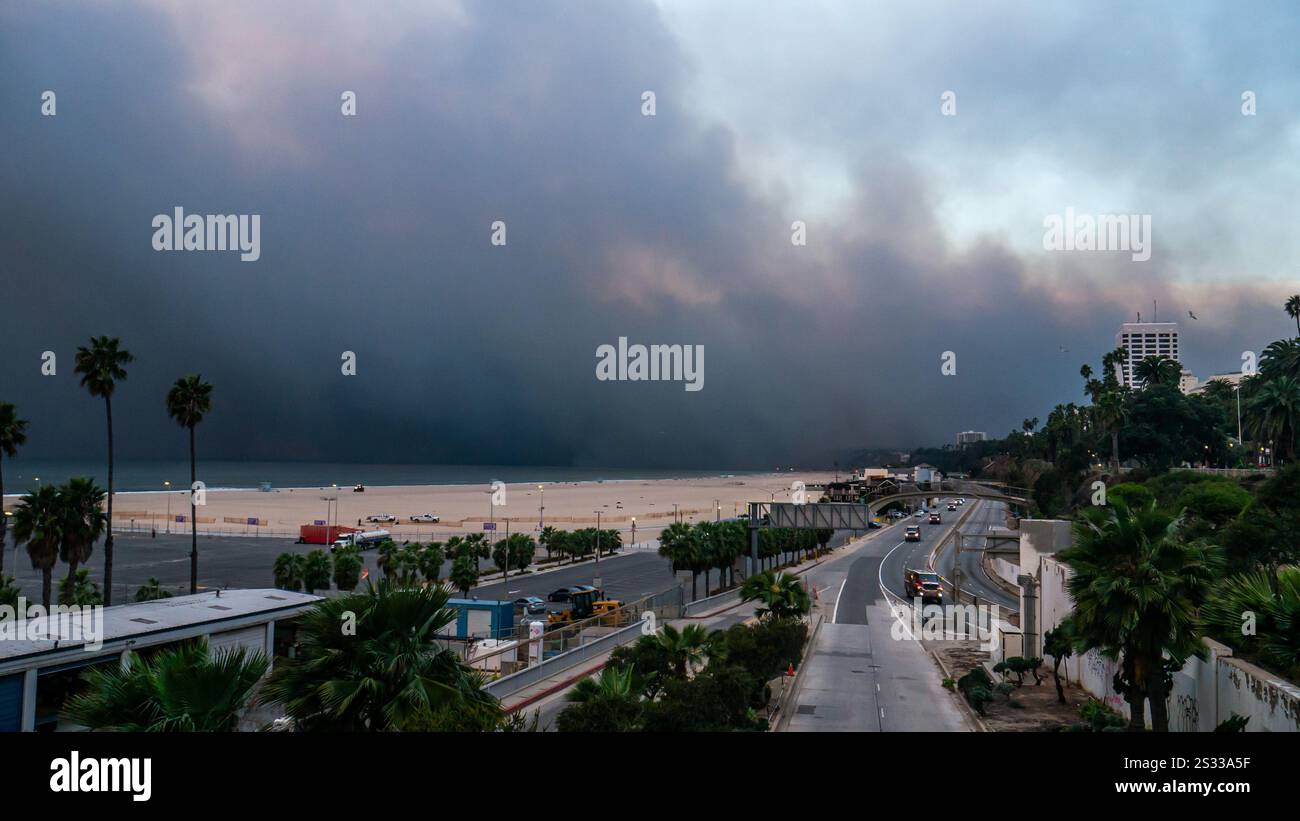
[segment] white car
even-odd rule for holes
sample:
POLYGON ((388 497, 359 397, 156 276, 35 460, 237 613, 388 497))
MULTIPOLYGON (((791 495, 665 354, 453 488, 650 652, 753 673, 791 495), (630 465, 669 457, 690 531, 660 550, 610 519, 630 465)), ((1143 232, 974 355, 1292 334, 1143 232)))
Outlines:
POLYGON ((395 523, 398 521, 396 516, 392 514, 376 514, 365 517, 367 522, 376 523, 395 523))
POLYGON ((441 521, 439 516, 427 513, 423 514, 413 515, 409 517, 409 521, 413 523, 438 523, 441 521))

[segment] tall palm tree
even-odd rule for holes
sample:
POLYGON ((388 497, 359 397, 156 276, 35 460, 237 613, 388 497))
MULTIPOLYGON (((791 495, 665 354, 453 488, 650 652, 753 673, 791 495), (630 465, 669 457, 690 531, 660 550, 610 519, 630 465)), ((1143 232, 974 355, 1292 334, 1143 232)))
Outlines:
POLYGON ((1153 511, 1132 512, 1121 500, 1112 498, 1110 505, 1086 509, 1074 524, 1074 545, 1059 554, 1074 571, 1067 585, 1075 603, 1070 625, 1079 652, 1095 649, 1122 664, 1115 687, 1130 705, 1130 729, 1143 729, 1146 700, 1150 700, 1153 730, 1168 731, 1168 677, 1192 655, 1200 653, 1203 647, 1197 635, 1197 612, 1206 597, 1221 561, 1217 552, 1196 542, 1187 543, 1180 536, 1181 523, 1153 511))
POLYGON ((1111 439, 1112 463, 1113 469, 1118 475, 1120 467, 1118 441, 1119 433, 1123 426, 1128 421, 1129 411, 1123 394, 1119 391, 1107 391, 1101 395, 1098 403, 1094 406, 1099 424, 1109 433, 1111 439))
POLYGON ((104 605, 110 605, 112 597, 113 553, 114 545, 112 522, 114 491, 112 399, 117 384, 127 378, 126 365, 135 360, 127 350, 120 348, 120 339, 101 336, 91 338, 89 346, 78 347, 75 357, 75 372, 81 375, 81 385, 86 388, 93 397, 102 397, 105 402, 107 425, 107 510, 108 526, 104 548, 105 559, 104 582, 104 605))
POLYGON ((105 491, 97 486, 90 477, 74 477, 58 489, 58 496, 63 522, 60 547, 60 559, 69 565, 67 581, 63 587, 63 603, 70 604, 76 589, 76 581, 79 566, 90 559, 95 544, 103 534, 107 524, 107 518, 103 510, 105 491))
POLYGON ((1300 336, 1300 294, 1296 294, 1289 297, 1285 304, 1285 312, 1297 322, 1297 335, 1300 336))
POLYGON ((52 595, 52 572, 59 559, 59 553, 65 519, 58 489, 52 485, 46 485, 24 496, 14 511, 14 535, 17 543, 25 543, 33 568, 42 571, 42 602, 46 608, 50 607, 52 595))
POLYGON ((665 527, 661 533, 659 555, 669 560, 672 574, 685 570, 692 571, 692 601, 697 598, 698 559, 697 555, 698 547, 692 526, 682 522, 676 522, 665 527))
POLYGON ((1261 355, 1259 371, 1265 378, 1275 378, 1279 376, 1288 376, 1295 379, 1300 379, 1300 338, 1277 340, 1271 343, 1265 348, 1261 355))
POLYGON ((212 653, 204 639, 163 650, 151 658, 131 654, 129 664, 90 667, 82 676, 85 689, 67 701, 62 714, 69 721, 96 730, 128 732, 229 732, 237 729, 239 719, 269 665, 266 655, 237 647, 212 653))
POLYGON ((194 487, 196 480, 196 427, 211 409, 212 386, 202 380, 201 375, 195 374, 179 378, 167 394, 166 404, 169 415, 182 427, 188 428, 191 471, 191 522, 192 540, 190 576, 190 594, 197 594, 198 567, 197 530, 194 487))
POLYGON ((18 418, 16 408, 12 403, 2 402, 0 406, 0 583, 3 579, 5 540, 8 522, 3 509, 3 473, 2 469, 4 457, 15 458, 18 448, 26 442, 27 421, 18 418))
POLYGON ((443 586, 401 587, 383 582, 365 592, 328 599, 318 603, 299 620, 300 653, 293 659, 280 660, 263 690, 263 699, 279 702, 300 730, 369 731, 433 730, 453 715, 458 727, 494 728, 502 715, 498 701, 481 689, 483 678, 439 638, 456 619, 456 610, 447 606, 449 591, 443 586))
POLYGON ((1296 454, 1297 432, 1300 427, 1300 381, 1286 375, 1262 381, 1248 404, 1247 425, 1256 440, 1262 442, 1271 440, 1287 461, 1293 461, 1296 454))

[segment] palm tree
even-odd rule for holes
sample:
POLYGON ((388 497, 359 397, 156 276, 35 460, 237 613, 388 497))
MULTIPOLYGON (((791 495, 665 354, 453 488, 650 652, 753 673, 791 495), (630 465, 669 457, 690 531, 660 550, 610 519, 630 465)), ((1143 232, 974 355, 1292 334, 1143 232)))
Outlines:
POLYGON ((1247 407, 1247 426, 1256 440, 1262 442, 1271 440, 1289 462, 1295 458, 1297 431, 1300 426, 1300 380, 1284 376, 1264 380, 1255 391, 1247 407))
POLYGON ((69 567, 66 583, 61 588, 63 600, 76 594, 77 586, 75 580, 80 565, 89 560, 95 544, 107 528, 107 518, 102 508, 106 493, 87 477, 74 477, 58 489, 59 504, 64 521, 61 534, 60 557, 69 567))
POLYGON ((445 559, 443 548, 443 543, 434 541, 422 547, 417 554, 417 563, 419 572, 428 582, 437 583, 441 581, 440 571, 445 559))
POLYGON ((1285 304, 1285 312, 1297 322, 1297 335, 1300 336, 1300 294, 1296 294, 1289 297, 1285 304))
POLYGON ((763 605, 755 611, 759 618, 781 619, 802 617, 811 611, 811 599, 801 580, 793 574, 781 572, 767 571, 749 577, 741 584, 740 595, 743 602, 758 601, 763 605))
POLYGON ((198 567, 197 528, 194 487, 196 480, 196 441, 195 428, 211 409, 212 386, 202 380, 201 375, 195 374, 178 379, 167 394, 166 403, 168 413, 180 426, 188 428, 191 471, 191 520, 192 541, 190 579, 190 594, 197 594, 198 567))
POLYGON ((113 549, 112 516, 114 495, 112 399, 117 383, 127 379, 126 365, 135 360, 127 350, 120 348, 120 339, 101 336, 91 338, 89 347, 79 347, 75 356, 75 372, 82 376, 81 383, 93 397, 102 397, 105 402, 107 425, 107 512, 108 526, 104 549, 105 558, 104 583, 104 605, 111 605, 112 594, 113 549))
POLYGON ((702 626, 697 624, 691 624, 679 630, 671 625, 666 625, 653 637, 667 657, 672 676, 682 679, 686 679, 703 667, 709 643, 708 631, 702 626))
POLYGON ((1094 407, 1099 424, 1109 433, 1111 439, 1112 463, 1113 469, 1118 475, 1120 468, 1118 441, 1120 431, 1129 418, 1129 412, 1122 393, 1118 391, 1107 391, 1100 396, 1100 400, 1094 407))
POLYGON ((242 646, 211 653, 206 641, 201 640, 162 650, 150 659, 129 652, 128 663, 89 667, 82 677, 85 689, 65 703, 63 718, 91 729, 125 732, 227 732, 237 730, 238 721, 256 686, 268 670, 268 660, 261 652, 250 654, 242 646))
POLYGON ((1144 387, 1163 385, 1177 386, 1181 376, 1181 365, 1177 360, 1164 356, 1153 355, 1145 357, 1134 366, 1133 376, 1136 380, 1140 380, 1144 387))
POLYGON ((1197 610, 1204 601, 1220 561, 1215 549, 1181 539, 1181 520, 1173 521, 1155 511, 1132 512, 1123 501, 1112 498, 1109 506, 1086 509, 1074 524, 1074 545, 1058 555, 1074 569, 1067 586, 1075 602, 1070 624, 1076 647, 1081 653, 1094 648, 1122 665, 1114 686, 1130 705, 1130 729, 1143 730, 1146 699, 1150 699, 1153 730, 1168 731, 1169 677, 1192 655, 1203 652, 1197 633, 1197 610))
POLYGON ((1300 338, 1277 340, 1271 343, 1265 348, 1261 355, 1259 371, 1267 380, 1281 376, 1286 376, 1296 379, 1300 379, 1300 338))
POLYGON ((137 602, 142 602, 158 600, 173 597, 172 593, 164 588, 159 580, 155 577, 150 577, 144 585, 137 589, 134 600, 137 602))
POLYGON ((304 566, 304 557, 300 554, 286 552, 279 555, 273 564, 273 571, 276 588, 292 591, 299 591, 302 586, 304 566))
POLYGON ((471 556, 461 555, 453 560, 449 580, 454 587, 460 591, 463 597, 467 597, 470 589, 477 583, 479 574, 477 560, 471 556))
POLYGON ((483 676, 470 668, 440 638, 457 619, 457 610, 447 606, 449 592, 442 586, 404 587, 382 583, 364 592, 320 601, 299 620, 300 651, 295 658, 279 661, 263 692, 263 700, 279 702, 300 730, 359 731, 435 730, 453 722, 461 728, 493 729, 502 713, 497 700, 482 690, 483 676))
POLYGON ((52 485, 47 485, 23 497, 14 512, 14 532, 16 543, 25 543, 33 568, 42 571, 42 601, 45 608, 49 608, 52 596, 52 571, 58 560, 65 518, 58 489, 52 485))
POLYGON ((1294 680, 1300 675, 1300 566, 1280 567, 1274 576, 1263 570, 1234 575, 1219 584, 1202 611, 1204 622, 1214 636, 1240 651, 1249 653, 1277 672, 1294 680), (1242 635, 1242 613, 1254 613, 1257 619, 1255 631, 1249 635, 1242 635))
POLYGON ((4 514, 3 505, 3 473, 2 469, 4 457, 15 458, 18 448, 26 442, 27 421, 18 418, 16 408, 12 403, 2 402, 0 406, 0 581, 3 581, 4 553, 6 544, 7 518, 4 514))
POLYGON ((317 549, 310 552, 303 557, 302 568, 302 581, 305 592, 312 593, 317 590, 329 591, 332 577, 330 560, 324 550, 317 549))
POLYGON ((59 596, 60 604, 73 605, 84 607, 102 604, 102 596, 98 587, 90 578, 89 571, 83 568, 79 570, 73 575, 61 580, 59 587, 59 596))
POLYGON ((682 522, 676 522, 666 527, 661 531, 659 554, 670 562, 671 571, 674 575, 684 569, 692 572, 692 600, 697 599, 698 557, 698 546, 692 526, 682 522))
POLYGON ((582 679, 568 692, 567 698, 570 702, 585 703, 600 697, 615 698, 640 698, 633 685, 634 677, 633 666, 621 668, 606 664, 598 676, 589 676, 582 679))

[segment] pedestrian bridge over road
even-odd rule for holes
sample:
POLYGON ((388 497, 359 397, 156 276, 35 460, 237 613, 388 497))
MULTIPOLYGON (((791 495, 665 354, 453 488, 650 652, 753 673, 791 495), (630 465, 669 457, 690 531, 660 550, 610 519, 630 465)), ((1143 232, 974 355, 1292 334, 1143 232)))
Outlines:
POLYGON ((1027 506, 1031 503, 1027 489, 960 481, 945 481, 937 488, 906 486, 896 492, 856 503, 822 503, 760 502, 749 503, 751 539, 756 541, 758 529, 765 528, 868 530, 871 521, 878 512, 892 503, 948 495, 1027 506))

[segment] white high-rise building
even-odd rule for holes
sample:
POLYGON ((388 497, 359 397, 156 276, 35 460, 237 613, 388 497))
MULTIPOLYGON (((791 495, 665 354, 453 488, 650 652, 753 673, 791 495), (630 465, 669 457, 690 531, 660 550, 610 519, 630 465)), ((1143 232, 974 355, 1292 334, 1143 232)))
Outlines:
POLYGON ((1115 341, 1116 347, 1124 347, 1128 352, 1127 359, 1121 368, 1121 382, 1126 386, 1133 388, 1141 388, 1140 380, 1136 382, 1133 377, 1133 371, 1138 362, 1149 356, 1162 356, 1180 361, 1178 324, 1174 322, 1153 322, 1151 323, 1124 323, 1116 333, 1115 341))

